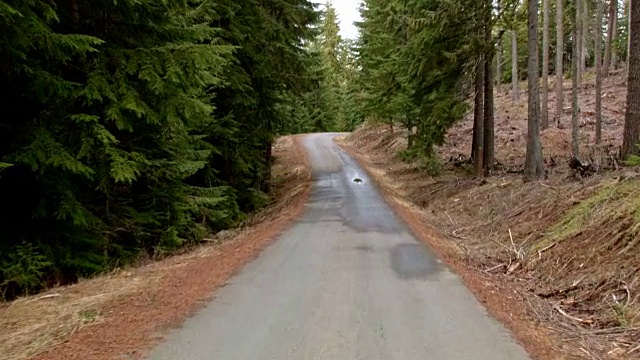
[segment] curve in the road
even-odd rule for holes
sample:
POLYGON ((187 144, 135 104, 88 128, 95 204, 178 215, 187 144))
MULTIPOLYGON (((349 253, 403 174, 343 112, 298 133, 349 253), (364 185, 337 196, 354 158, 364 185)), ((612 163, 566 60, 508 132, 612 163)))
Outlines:
POLYGON ((314 174, 314 185, 304 216, 276 242, 232 279, 228 285, 218 291, 215 299, 204 309, 171 334, 151 355, 150 359, 237 360, 287 359, 332 360, 416 360, 420 359, 449 360, 513 360, 528 359, 528 355, 512 338, 502 325, 492 319, 456 276, 449 271, 429 250, 419 244, 378 193, 367 175, 356 162, 333 143, 334 134, 313 134, 305 137, 304 142, 314 174))

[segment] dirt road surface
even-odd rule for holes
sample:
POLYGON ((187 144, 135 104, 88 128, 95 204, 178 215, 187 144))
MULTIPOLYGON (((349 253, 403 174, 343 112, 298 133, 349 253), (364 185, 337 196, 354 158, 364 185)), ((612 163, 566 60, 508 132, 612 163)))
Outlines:
POLYGON ((212 302, 178 329, 169 334, 166 339, 149 357, 153 360, 183 359, 200 360, 257 360, 268 359, 359 360, 458 359, 517 360, 530 358, 503 326, 491 318, 456 276, 417 241, 386 204, 364 171, 352 158, 337 147, 332 140, 336 134, 311 134, 303 139, 314 173, 314 185, 304 215, 276 242, 220 289, 212 302))

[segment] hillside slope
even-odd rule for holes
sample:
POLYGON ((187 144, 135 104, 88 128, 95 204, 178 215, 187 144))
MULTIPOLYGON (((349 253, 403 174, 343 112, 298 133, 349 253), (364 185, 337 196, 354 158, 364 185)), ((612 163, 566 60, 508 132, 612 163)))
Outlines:
POLYGON ((179 324, 208 300, 215 289, 221 286, 240 268, 252 259, 284 230, 289 223, 301 213, 310 188, 310 174, 305 154, 296 137, 282 137, 276 143, 273 150, 274 158, 272 203, 264 209, 252 215, 240 228, 224 232, 204 241, 201 246, 185 250, 185 254, 135 267, 121 269, 73 285, 55 288, 36 296, 26 297, 7 303, 0 303, 0 353, 5 360, 38 359, 142 359, 167 329, 179 324))
POLYGON ((442 232, 447 246, 455 248, 455 256, 482 278, 489 279, 517 292, 520 304, 526 304, 528 316, 555 333, 557 358, 627 359, 640 357, 640 180, 635 169, 617 167, 616 154, 622 138, 624 86, 619 77, 611 77, 605 85, 605 119, 603 145, 594 146, 592 111, 593 86, 588 82, 581 91, 581 133, 583 158, 600 165, 600 171, 589 177, 579 177, 567 164, 570 154, 570 109, 562 119, 561 128, 547 129, 542 133, 547 180, 525 184, 519 171, 524 163, 526 128, 526 102, 512 103, 507 95, 498 95, 496 101, 496 157, 501 165, 491 178, 480 180, 472 178, 468 163, 454 160, 470 153, 472 120, 469 116, 450 131, 445 145, 437 150, 443 167, 435 170, 433 164, 418 161, 404 162, 396 155, 406 147, 406 132, 384 126, 366 125, 344 139, 343 144, 357 154, 382 185, 397 198, 418 207, 425 222, 442 232), (435 171, 441 172, 438 176, 429 176, 435 171))

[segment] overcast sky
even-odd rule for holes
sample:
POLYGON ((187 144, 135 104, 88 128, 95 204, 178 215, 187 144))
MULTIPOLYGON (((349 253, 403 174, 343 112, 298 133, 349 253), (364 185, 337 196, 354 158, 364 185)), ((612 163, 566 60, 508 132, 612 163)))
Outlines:
MULTIPOLYGON (((333 0, 331 2, 336 9, 339 17, 341 33, 342 37, 354 39, 358 36, 358 31, 356 27, 353 23, 355 21, 359 21, 360 17, 358 9, 361 0, 333 0)), ((314 0, 316 3, 325 4, 327 0, 314 0)))

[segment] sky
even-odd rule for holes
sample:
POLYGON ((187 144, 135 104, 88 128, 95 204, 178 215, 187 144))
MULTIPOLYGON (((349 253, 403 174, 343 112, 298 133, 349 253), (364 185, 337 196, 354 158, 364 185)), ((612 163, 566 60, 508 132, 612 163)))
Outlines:
MULTIPOLYGON (((356 39, 358 35, 358 31, 356 27, 353 23, 355 21, 360 21, 360 15, 358 10, 361 0, 333 0, 331 2, 336 9, 340 22, 341 36, 344 38, 356 39)), ((317 3, 324 4, 327 0, 313 0, 317 3)))

